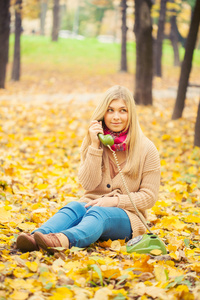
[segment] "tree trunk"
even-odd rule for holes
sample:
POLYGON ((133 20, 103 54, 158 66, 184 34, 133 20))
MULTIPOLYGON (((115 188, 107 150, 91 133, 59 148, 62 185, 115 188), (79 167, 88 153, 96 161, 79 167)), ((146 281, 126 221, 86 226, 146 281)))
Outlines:
POLYGON ((22 0, 16 0, 15 5, 15 36, 14 55, 12 71, 12 74, 11 79, 15 81, 19 81, 20 77, 20 45, 21 27, 22 29, 21 22, 21 16, 22 4, 22 0))
POLYGON ((196 2, 190 26, 189 32, 186 43, 184 60, 183 60, 182 64, 180 77, 177 95, 176 101, 172 117, 173 120, 180 118, 182 114, 184 108, 185 100, 187 89, 190 72, 191 71, 193 54, 197 37, 198 30, 200 21, 200 13, 199 15, 200 7, 200 0, 196 0, 196 2))
POLYGON ((179 66, 180 64, 179 52, 178 45, 179 42, 178 31, 176 20, 176 16, 173 15, 170 19, 171 26, 170 37, 170 38, 174 52, 174 66, 179 66))
POLYGON ((59 17, 59 1, 61 0, 54 0, 53 15, 53 21, 52 36, 52 41, 57 41, 58 39, 60 20, 59 17))
POLYGON ((196 120, 195 129, 195 135, 194 142, 194 146, 200 147, 200 100, 199 102, 198 111, 196 120))
POLYGON ((105 9, 103 9, 99 8, 99 17, 97 23, 96 32, 95 36, 99 36, 101 32, 101 29, 102 25, 105 12, 105 9))
POLYGON ((122 33, 121 40, 121 64, 120 71, 127 72, 127 50, 126 46, 127 40, 127 30, 128 28, 126 24, 126 11, 127 7, 126 0, 121 0, 121 5, 120 3, 122 18, 121 35, 122 33))
POLYGON ((166 11, 166 6, 167 0, 161 0, 160 14, 159 18, 158 29, 157 38, 155 48, 155 75, 159 77, 162 77, 162 45, 164 34, 164 30, 166 11))
POLYGON ((62 4, 61 4, 59 8, 59 20, 60 18, 59 25, 59 30, 60 28, 63 24, 63 19, 64 19, 66 15, 67 9, 66 3, 62 4))
POLYGON ((40 21, 40 35, 45 35, 45 25, 46 15, 48 7, 48 0, 41 0, 41 6, 40 21))
POLYGON ((10 18, 9 8, 10 4, 10 0, 0 0, 0 88, 5 88, 6 71, 6 67, 8 62, 8 56, 9 42, 9 38, 10 18))
POLYGON ((146 105, 152 105, 152 90, 153 68, 153 50, 152 27, 152 22, 150 13, 152 4, 151 0, 135 0, 135 23, 134 30, 136 38, 136 64, 135 87, 135 91, 134 95, 136 103, 146 105))

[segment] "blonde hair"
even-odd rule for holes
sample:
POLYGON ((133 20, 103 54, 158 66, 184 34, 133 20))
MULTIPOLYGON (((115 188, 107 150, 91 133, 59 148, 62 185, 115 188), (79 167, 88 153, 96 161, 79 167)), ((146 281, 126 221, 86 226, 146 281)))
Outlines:
MULTIPOLYGON (((121 99, 125 102, 128 109, 128 121, 127 128, 129 128, 127 139, 127 159, 125 167, 123 171, 125 173, 132 177, 136 177, 138 174, 140 160, 140 156, 141 138, 143 134, 139 124, 136 112, 136 107, 134 99, 132 94, 126 87, 115 85, 106 91, 103 95, 101 99, 92 116, 91 120, 103 121, 103 119, 108 107, 113 100, 121 99)), ((86 156, 88 147, 91 143, 90 135, 89 136, 89 130, 86 136, 82 145, 82 160, 84 161, 86 156)))

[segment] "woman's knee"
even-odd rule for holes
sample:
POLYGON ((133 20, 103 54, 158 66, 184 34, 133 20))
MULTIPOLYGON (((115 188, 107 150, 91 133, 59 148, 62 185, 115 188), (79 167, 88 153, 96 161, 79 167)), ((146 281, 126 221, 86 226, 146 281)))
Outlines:
POLYGON ((86 208, 84 207, 85 203, 77 202, 78 201, 74 201, 70 202, 59 210, 58 212, 62 212, 70 210, 71 211, 79 215, 83 215, 82 216, 86 213, 86 208))
POLYGON ((94 206, 90 208, 85 215, 85 217, 88 216, 93 216, 99 219, 99 218, 106 219, 108 217, 105 211, 104 207, 94 206))

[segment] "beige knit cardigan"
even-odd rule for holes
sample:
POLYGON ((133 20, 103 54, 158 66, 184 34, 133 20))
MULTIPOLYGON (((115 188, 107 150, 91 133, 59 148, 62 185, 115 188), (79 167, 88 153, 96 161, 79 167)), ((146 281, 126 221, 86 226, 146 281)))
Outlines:
MULTIPOLYGON (((83 197, 81 197, 80 202, 88 202, 105 196, 108 197, 119 197, 118 207, 124 210, 127 214, 130 220, 133 234, 131 235, 134 237, 145 233, 146 229, 142 222, 136 214, 133 206, 127 194, 119 173, 112 179, 110 173, 108 154, 103 155, 103 149, 97 149, 90 146, 89 145, 85 161, 84 159, 81 164, 78 175, 81 184, 85 190, 83 197), (103 165, 103 156, 104 158, 104 168, 103 165)), ((137 208, 144 216, 146 219, 146 210, 152 207, 156 202, 158 194, 160 182, 160 161, 158 152, 155 146, 147 137, 143 136, 142 138, 140 155, 140 166, 138 175, 136 180, 125 174, 124 175, 128 188, 131 193, 132 198, 137 208)))

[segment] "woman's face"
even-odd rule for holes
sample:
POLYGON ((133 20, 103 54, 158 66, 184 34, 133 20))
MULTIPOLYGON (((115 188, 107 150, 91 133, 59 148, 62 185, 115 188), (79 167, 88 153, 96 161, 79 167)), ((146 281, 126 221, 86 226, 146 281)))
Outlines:
POLYGON ((110 130, 115 132, 119 132, 125 129, 127 125, 128 121, 128 110, 125 102, 121 99, 117 99, 112 101, 111 102, 104 116, 104 120, 105 124, 110 130))

